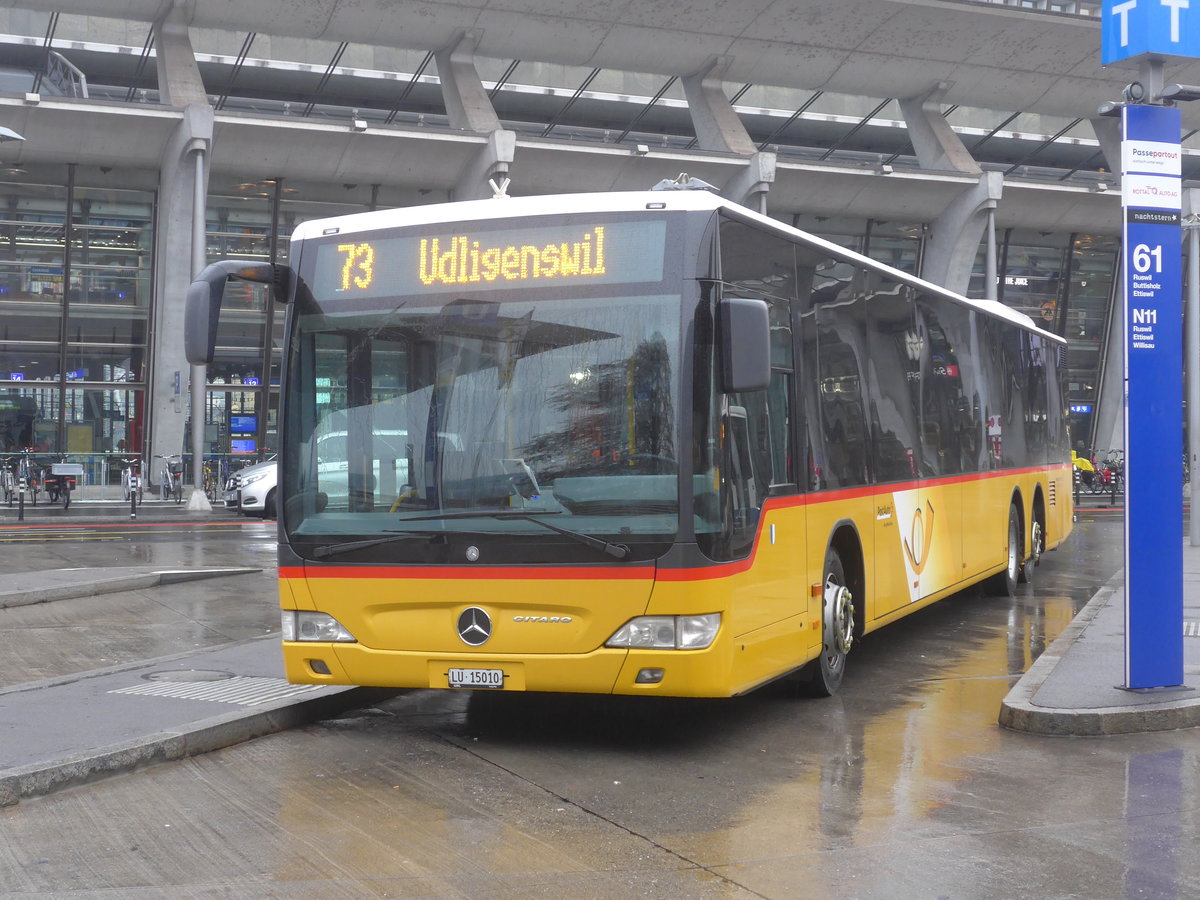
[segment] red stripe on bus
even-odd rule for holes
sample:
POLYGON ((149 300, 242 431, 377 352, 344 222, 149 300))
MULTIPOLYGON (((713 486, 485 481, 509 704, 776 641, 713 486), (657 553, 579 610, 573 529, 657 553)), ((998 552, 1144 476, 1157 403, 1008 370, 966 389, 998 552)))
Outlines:
POLYGON ((279 567, 279 578, 347 578, 366 578, 416 580, 426 579, 441 580, 453 579, 464 580, 621 580, 654 579, 655 567, 642 565, 633 568, 564 566, 549 568, 522 566, 500 567, 429 567, 368 565, 360 567, 342 566, 317 566, 279 567))

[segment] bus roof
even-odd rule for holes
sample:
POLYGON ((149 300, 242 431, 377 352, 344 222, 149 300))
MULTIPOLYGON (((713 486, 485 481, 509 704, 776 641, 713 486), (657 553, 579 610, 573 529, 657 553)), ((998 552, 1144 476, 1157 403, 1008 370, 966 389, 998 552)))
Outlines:
POLYGON ((304 222, 296 227, 291 240, 299 241, 340 233, 353 233, 401 227, 454 222, 593 212, 629 212, 646 210, 709 211, 725 209, 777 233, 797 239, 823 251, 887 273, 892 278, 974 308, 1065 345, 1065 339, 1038 326, 1032 318, 997 301, 966 297, 747 208, 706 190, 650 190, 644 191, 540 195, 439 203, 352 214, 304 222))

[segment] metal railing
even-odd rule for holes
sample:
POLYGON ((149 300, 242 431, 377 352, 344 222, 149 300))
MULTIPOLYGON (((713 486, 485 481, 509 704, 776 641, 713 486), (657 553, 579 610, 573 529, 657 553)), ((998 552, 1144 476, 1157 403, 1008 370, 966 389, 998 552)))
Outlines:
POLYGON ((53 84, 61 91, 63 96, 85 99, 89 98, 87 78, 85 74, 57 51, 51 50, 48 54, 46 70, 46 80, 53 84))
MULTIPOLYGON (((34 458, 37 464, 48 466, 53 462, 80 463, 84 473, 77 479, 77 487, 73 494, 73 502, 86 502, 123 501, 122 473, 130 454, 118 452, 96 452, 92 453, 38 453, 34 458)), ((204 456, 206 463, 211 463, 219 476, 216 490, 221 491, 232 472, 261 461, 262 457, 248 457, 244 455, 212 454, 204 456)), ((161 487, 158 483, 161 460, 154 460, 159 465, 150 465, 143 459, 142 474, 147 486, 145 500, 159 500, 161 487)), ((189 490, 193 487, 191 478, 190 455, 184 457, 185 487, 189 490)))

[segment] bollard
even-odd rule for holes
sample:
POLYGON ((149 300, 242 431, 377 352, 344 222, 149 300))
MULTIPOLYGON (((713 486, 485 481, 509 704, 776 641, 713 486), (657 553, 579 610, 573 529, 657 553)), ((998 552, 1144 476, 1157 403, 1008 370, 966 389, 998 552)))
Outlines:
POLYGON ((23 521, 24 519, 25 493, 24 484, 22 484, 19 489, 18 510, 18 521, 23 521))
POLYGON ((137 493, 136 487, 134 483, 134 479, 131 476, 130 483, 130 519, 136 519, 137 515, 136 511, 137 493))

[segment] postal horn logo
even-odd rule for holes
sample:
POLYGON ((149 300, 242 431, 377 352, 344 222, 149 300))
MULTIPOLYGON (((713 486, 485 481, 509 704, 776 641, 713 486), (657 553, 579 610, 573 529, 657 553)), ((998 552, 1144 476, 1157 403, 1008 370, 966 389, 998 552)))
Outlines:
POLYGON ((903 541, 904 549, 910 565, 915 574, 920 575, 926 565, 932 545, 932 540, 935 514, 931 502, 927 501, 926 508, 927 514, 920 508, 914 509, 910 537, 903 541))

